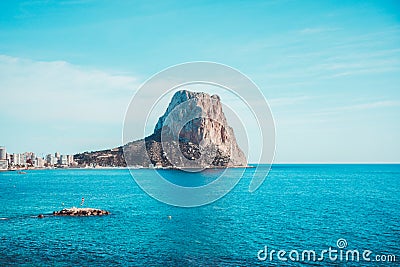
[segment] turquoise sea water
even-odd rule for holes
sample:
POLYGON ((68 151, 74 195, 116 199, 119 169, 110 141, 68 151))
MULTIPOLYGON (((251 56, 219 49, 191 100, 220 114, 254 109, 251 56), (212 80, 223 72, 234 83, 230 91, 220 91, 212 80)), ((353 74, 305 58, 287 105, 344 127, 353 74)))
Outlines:
MULTIPOLYGON (((400 165, 274 165, 263 185, 254 193, 248 193, 251 169, 247 170, 244 176, 234 190, 221 199, 211 204, 197 208, 179 208, 166 205, 151 198, 138 187, 128 171, 123 169, 105 170, 29 170, 24 176, 13 172, 0 172, 0 266, 22 265, 31 266, 106 266, 120 265, 143 266, 278 266, 282 265, 291 266, 311 265, 316 266, 398 266, 400 261, 400 165), (322 250, 330 247, 337 248, 337 241, 340 237, 347 241, 346 249, 371 250, 373 255, 395 255, 397 262, 392 263, 372 262, 319 261, 283 262, 277 259, 260 261, 256 254, 267 246, 269 250, 322 250), (79 206, 82 197, 86 197, 85 206, 109 210, 113 215, 101 217, 53 217, 37 218, 37 214, 46 214, 66 207, 79 206)), ((185 173, 170 170, 173 178, 189 186, 185 173)), ((152 172, 144 169, 135 171, 135 175, 150 176, 152 172)), ((237 175, 242 170, 232 168, 229 175, 237 175)), ((201 182, 202 177, 194 180, 196 186, 201 182)), ((210 175, 205 175, 206 179, 210 179, 210 175)))

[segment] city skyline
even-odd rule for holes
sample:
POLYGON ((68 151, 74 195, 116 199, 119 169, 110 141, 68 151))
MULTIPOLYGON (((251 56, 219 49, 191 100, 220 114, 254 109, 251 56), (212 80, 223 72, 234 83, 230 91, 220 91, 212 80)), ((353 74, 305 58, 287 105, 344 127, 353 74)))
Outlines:
POLYGON ((38 168, 53 167, 57 166, 62 167, 76 166, 76 162, 74 160, 74 155, 68 155, 57 152, 44 155, 39 155, 34 152, 30 151, 23 152, 19 153, 7 151, 6 146, 0 146, 0 170, 11 169, 16 169, 32 167, 33 168, 38 168))
MULTIPOLYGON (((239 69, 256 83, 268 100, 275 119, 277 136, 276 162, 400 162, 400 116, 400 13, 397 1, 349 1, 342 3, 327 1, 320 3, 313 1, 257 1, 249 3, 234 1, 214 3, 210 1, 183 3, 178 1, 156 2, 50 1, 3 1, 0 5, 0 87, 4 112, 0 113, 3 130, 0 134, 0 142, 11 151, 35 151, 39 154, 48 151, 62 150, 69 154, 113 148, 122 145, 122 125, 127 106, 136 89, 150 76, 167 67, 184 62, 201 60, 223 63, 239 69)), ((138 129, 137 139, 144 137, 142 129, 138 129)))

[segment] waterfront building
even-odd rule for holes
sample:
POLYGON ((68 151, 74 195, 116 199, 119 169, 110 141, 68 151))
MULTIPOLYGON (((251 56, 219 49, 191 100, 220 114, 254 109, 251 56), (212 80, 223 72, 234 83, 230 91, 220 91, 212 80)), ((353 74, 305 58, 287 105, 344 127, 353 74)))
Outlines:
POLYGON ((14 165, 21 165, 21 154, 14 153, 12 156, 12 159, 11 164, 14 165))
POLYGON ((0 146, 0 160, 5 160, 7 159, 7 155, 5 146, 0 146))
POLYGON ((39 157, 40 158, 36 158, 35 163, 35 165, 34 166, 38 168, 43 168, 45 163, 45 160, 44 159, 39 157))
POLYGON ((66 155, 61 155, 60 157, 59 164, 62 165, 69 165, 68 162, 68 156, 66 155))
POLYGON ((0 171, 3 171, 8 169, 8 162, 5 158, 4 160, 0 160, 0 171))
POLYGON ((74 155, 69 155, 67 156, 68 160, 66 161, 68 161, 68 165, 72 165, 74 162, 74 155))
POLYGON ((27 159, 28 159, 27 156, 27 152, 26 152, 22 154, 20 154, 21 165, 26 165, 27 159))
POLYGON ((48 165, 53 166, 58 164, 58 159, 52 154, 48 154, 46 157, 46 161, 48 165))
POLYGON ((8 169, 8 164, 6 148, 4 146, 0 146, 0 171, 3 171, 8 169))

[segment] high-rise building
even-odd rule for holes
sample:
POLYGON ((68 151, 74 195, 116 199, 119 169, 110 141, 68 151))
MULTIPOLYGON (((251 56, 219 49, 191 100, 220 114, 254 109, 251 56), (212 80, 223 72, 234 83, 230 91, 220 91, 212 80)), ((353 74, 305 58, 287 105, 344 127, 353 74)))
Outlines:
POLYGON ((63 165, 69 165, 68 162, 68 156, 66 155, 61 155, 60 158, 60 164, 63 165))
POLYGON ((15 165, 21 165, 21 154, 18 154, 14 153, 12 157, 12 164, 15 165))
POLYGON ((46 154, 46 161, 48 165, 54 165, 53 162, 54 156, 52 154, 48 154, 47 156, 46 154))
POLYGON ((7 170, 8 168, 8 163, 6 149, 4 146, 0 146, 0 170, 7 170))
POLYGON ((7 158, 6 148, 4 146, 0 146, 0 160, 6 160, 7 158))
POLYGON ((27 160, 28 158, 27 157, 27 153, 22 153, 24 154, 20 154, 21 165, 26 165, 27 160))
POLYGON ((59 159, 55 157, 55 153, 54 155, 52 154, 48 154, 46 157, 46 161, 48 165, 53 166, 58 164, 59 163, 59 159))
POLYGON ((44 159, 39 157, 39 159, 38 157, 35 161, 35 167, 39 168, 43 168, 44 167, 44 163, 45 163, 44 159))
POLYGON ((74 163, 74 155, 68 155, 68 165, 70 165, 74 163))
POLYGON ((57 152, 56 151, 55 156, 57 159, 60 159, 60 154, 61 153, 57 152))

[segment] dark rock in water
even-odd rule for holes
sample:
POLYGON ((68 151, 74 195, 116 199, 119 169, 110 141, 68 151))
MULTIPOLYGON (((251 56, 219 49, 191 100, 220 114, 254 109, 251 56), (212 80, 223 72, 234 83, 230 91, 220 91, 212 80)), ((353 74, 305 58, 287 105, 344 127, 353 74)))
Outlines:
POLYGON ((73 208, 68 208, 58 211, 54 211, 53 214, 55 216, 97 216, 108 215, 111 213, 108 211, 99 209, 89 208, 81 208, 71 207, 73 208))

